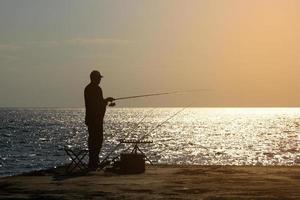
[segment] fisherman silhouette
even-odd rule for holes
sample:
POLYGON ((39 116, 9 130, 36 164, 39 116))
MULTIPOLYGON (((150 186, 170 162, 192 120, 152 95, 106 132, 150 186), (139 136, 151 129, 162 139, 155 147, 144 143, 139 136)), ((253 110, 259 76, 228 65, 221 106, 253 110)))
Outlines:
POLYGON ((99 161, 99 154, 102 146, 103 140, 103 128, 104 116, 106 111, 106 107, 108 102, 112 102, 115 98, 109 97, 104 100, 102 90, 99 86, 102 78, 103 77, 99 71, 91 71, 90 78, 91 82, 85 87, 84 94, 86 113, 85 119, 85 123, 87 126, 89 135, 88 140, 89 158, 89 162, 88 164, 89 170, 94 171, 97 169, 99 161))

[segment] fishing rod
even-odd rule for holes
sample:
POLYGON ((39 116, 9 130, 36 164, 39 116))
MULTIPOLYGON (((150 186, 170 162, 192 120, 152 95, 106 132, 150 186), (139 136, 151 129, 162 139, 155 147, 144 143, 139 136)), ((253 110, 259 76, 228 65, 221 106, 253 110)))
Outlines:
POLYGON ((191 90, 177 91, 168 92, 154 93, 140 95, 130 96, 116 98, 111 101, 109 105, 110 107, 111 105, 111 107, 116 105, 115 101, 130 99, 141 98, 149 97, 154 96, 168 95, 173 94, 183 93, 187 93, 199 91, 209 91, 206 89, 199 89, 195 90, 191 90))

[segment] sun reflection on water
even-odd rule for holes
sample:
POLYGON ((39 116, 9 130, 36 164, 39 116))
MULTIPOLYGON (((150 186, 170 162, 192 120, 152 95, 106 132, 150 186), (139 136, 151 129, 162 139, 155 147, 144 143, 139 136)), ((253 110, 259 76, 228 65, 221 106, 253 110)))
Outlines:
MULTIPOLYGON (((105 138, 101 154, 101 159, 117 144, 119 139, 142 139, 153 140, 154 144, 140 145, 141 149, 145 152, 154 163, 217 165, 300 165, 300 143, 300 108, 188 108, 153 131, 150 130, 183 108, 115 108, 107 110, 105 121, 105 138)), ((63 148, 67 145, 82 147, 87 147, 87 131, 84 121, 84 109, 20 109, 10 110, 0 109, 1 129, 0 175, 21 172, 35 169, 46 168, 69 162, 63 148)), ((121 145, 116 154, 128 147, 128 145, 121 145)))

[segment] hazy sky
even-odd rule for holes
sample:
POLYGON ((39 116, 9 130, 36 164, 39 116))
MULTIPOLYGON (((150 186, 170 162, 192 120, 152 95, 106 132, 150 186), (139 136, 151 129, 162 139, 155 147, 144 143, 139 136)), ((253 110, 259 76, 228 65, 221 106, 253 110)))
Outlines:
POLYGON ((105 76, 101 84, 105 95, 116 97, 166 91, 200 89, 212 89, 207 92, 203 92, 126 101, 120 102, 118 106, 185 106, 191 103, 195 106, 300 106, 300 0, 244 0, 118 0, 0 0, 0 106, 30 106, 83 107, 83 89, 89 81, 90 70, 97 69, 105 76))

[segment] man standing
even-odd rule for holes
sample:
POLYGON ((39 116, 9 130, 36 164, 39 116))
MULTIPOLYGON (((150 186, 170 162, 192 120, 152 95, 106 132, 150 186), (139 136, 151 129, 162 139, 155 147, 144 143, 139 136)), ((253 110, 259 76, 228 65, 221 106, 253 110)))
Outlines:
POLYGON ((111 96, 105 99, 104 100, 102 90, 99 86, 102 76, 99 71, 91 71, 90 78, 91 82, 85 87, 84 94, 86 113, 85 122, 88 128, 89 135, 88 139, 89 157, 89 165, 88 163, 89 170, 95 171, 97 169, 99 161, 99 155, 103 140, 103 121, 106 110, 107 103, 114 100, 111 96))

